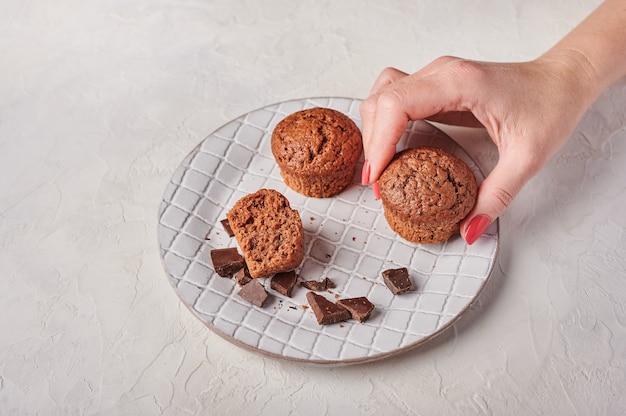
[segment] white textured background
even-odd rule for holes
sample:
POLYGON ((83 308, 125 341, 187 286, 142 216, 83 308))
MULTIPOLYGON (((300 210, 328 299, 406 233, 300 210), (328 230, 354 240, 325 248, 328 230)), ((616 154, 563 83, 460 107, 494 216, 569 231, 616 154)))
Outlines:
MULTIPOLYGON (((588 112, 570 142, 524 190, 501 220, 501 250, 495 273, 477 305, 449 331, 423 347, 392 359, 361 366, 326 368, 273 360, 235 347, 204 327, 179 301, 168 282, 160 262, 156 238, 157 211, 166 183, 184 156, 209 133, 240 114, 280 101, 311 96, 365 97, 378 72, 390 65, 412 72, 443 53, 485 60, 529 60, 553 44, 597 5, 599 0, 304 1, 94 0, 2 0, 0 10, 0 415, 282 414, 375 415, 488 414, 617 415, 626 413, 626 236, 626 81, 617 82, 588 112)), ((483 132, 448 129, 488 172, 498 155, 483 132)))

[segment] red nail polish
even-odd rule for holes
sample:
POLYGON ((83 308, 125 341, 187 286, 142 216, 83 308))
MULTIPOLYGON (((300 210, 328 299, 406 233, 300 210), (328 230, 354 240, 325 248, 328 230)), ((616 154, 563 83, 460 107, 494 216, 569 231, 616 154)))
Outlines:
POLYGON ((372 189, 376 200, 380 200, 381 196, 378 182, 374 182, 372 185, 372 189))
POLYGON ((362 176, 361 181, 362 179, 362 185, 366 185, 369 184, 370 170, 370 165, 368 160, 365 160, 363 166, 362 172, 362 176))
POLYGON ((484 232, 491 222, 490 218, 484 215, 477 215, 470 221, 466 229, 465 235, 465 239, 468 244, 473 244, 484 232))

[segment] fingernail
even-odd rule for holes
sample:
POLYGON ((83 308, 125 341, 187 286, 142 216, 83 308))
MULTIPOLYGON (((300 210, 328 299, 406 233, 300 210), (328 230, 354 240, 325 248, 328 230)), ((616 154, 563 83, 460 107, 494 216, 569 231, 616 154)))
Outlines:
POLYGON ((368 160, 365 160, 363 166, 362 172, 362 176, 361 181, 362 179, 362 185, 366 185, 369 184, 370 170, 370 165, 368 160))
POLYGON ((468 244, 473 244, 484 232, 487 228, 491 222, 490 218, 485 215, 477 215, 470 221, 466 229, 465 235, 465 239, 468 244))
POLYGON ((374 182, 372 185, 372 189, 376 200, 380 200, 381 196, 378 182, 374 182))

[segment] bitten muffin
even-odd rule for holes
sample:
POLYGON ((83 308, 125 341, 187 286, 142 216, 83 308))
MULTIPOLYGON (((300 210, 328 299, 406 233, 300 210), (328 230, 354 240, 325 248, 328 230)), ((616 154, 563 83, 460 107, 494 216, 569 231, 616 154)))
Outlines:
POLYGON ((468 214, 475 204, 477 193, 477 181, 471 169, 459 158, 439 148, 420 147, 405 150, 396 154, 379 179, 380 193, 386 219, 392 229, 407 241, 423 244, 432 244, 444 242, 458 231, 460 221, 468 214))
POLYGON ((295 112, 279 122, 273 132, 271 142, 272 152, 279 166, 281 174, 286 184, 295 191, 307 196, 320 198, 333 196, 339 193, 350 184, 354 176, 356 165, 363 151, 361 133, 355 123, 347 116, 336 110, 318 107, 295 112))
POLYGON ((273 274, 293 269, 300 265, 304 256, 304 238, 301 219, 298 211, 291 208, 288 200, 279 192, 269 189, 261 189, 255 193, 247 195, 238 200, 233 207, 227 214, 228 220, 237 241, 243 253, 250 276, 254 278, 264 277, 273 274))

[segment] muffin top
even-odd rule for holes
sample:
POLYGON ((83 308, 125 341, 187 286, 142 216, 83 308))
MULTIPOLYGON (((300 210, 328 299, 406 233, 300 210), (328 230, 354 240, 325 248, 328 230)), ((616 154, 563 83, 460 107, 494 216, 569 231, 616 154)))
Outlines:
POLYGON ((477 184, 475 176, 467 164, 457 157, 439 148, 427 147, 421 147, 404 150, 396 154, 379 179, 381 199, 387 208, 394 210, 395 215, 405 220, 414 223, 430 224, 439 223, 455 223, 461 221, 473 207, 476 199, 477 191, 477 184))
POLYGON ((296 112, 288 116, 280 122, 273 131, 271 143, 272 151, 276 160, 280 167, 303 174, 309 174, 313 175, 331 173, 354 166, 362 154, 362 141, 360 131, 354 122, 347 116, 333 109, 317 107, 296 112))

